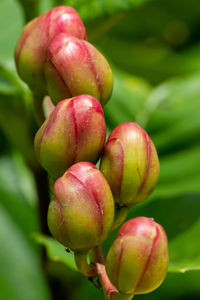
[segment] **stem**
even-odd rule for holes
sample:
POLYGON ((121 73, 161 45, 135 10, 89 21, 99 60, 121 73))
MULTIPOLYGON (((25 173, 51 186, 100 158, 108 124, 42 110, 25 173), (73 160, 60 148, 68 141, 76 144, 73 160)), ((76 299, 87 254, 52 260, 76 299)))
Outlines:
POLYGON ((45 118, 43 108, 43 101, 44 97, 41 95, 35 95, 33 92, 33 107, 35 115, 36 120, 39 126, 44 122, 45 118))
POLYGON ((50 233, 47 224, 47 214, 49 203, 49 190, 48 177, 46 171, 45 171, 41 168, 38 169, 34 171, 34 176, 37 189, 38 196, 39 202, 39 210, 40 216, 41 230, 43 234, 50 235, 50 233))
POLYGON ((101 247, 100 245, 98 246, 93 247, 93 249, 91 251, 91 259, 92 263, 97 264, 95 263, 99 263, 104 264, 105 261, 103 252, 101 247))
POLYGON ((89 264, 88 265, 87 256, 88 252, 75 252, 74 254, 75 260, 77 267, 81 273, 88 277, 92 277, 96 276, 97 273, 95 265, 91 263, 89 264))
POLYGON ((104 265, 100 263, 96 263, 97 272, 102 286, 103 288, 106 299, 109 300, 114 299, 113 296, 119 294, 118 290, 113 286, 108 277, 106 272, 105 267, 104 265))

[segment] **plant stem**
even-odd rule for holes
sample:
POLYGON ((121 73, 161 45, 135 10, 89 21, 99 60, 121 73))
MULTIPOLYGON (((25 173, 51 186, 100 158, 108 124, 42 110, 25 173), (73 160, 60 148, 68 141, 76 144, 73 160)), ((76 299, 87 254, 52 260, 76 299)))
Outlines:
POLYGON ((91 251, 91 262, 95 264, 98 263, 104 264, 104 260, 105 261, 103 252, 101 247, 100 245, 98 246, 93 247, 93 249, 91 251))
POLYGON ((104 265, 100 263, 96 263, 97 272, 102 286, 104 291, 105 296, 107 300, 111 300, 113 296, 118 294, 119 293, 117 289, 113 286, 108 277, 106 272, 105 267, 104 265))
POLYGON ((41 226, 41 230, 43 234, 50 235, 50 233, 47 224, 47 214, 49 203, 49 190, 48 177, 46 171, 45 172, 42 168, 38 168, 40 169, 34 170, 34 176, 37 189, 39 205, 40 222, 41 226))
POLYGON ((36 95, 33 91, 33 107, 36 120, 39 126, 44 122, 45 118, 43 108, 43 104, 44 96, 42 95, 36 95))

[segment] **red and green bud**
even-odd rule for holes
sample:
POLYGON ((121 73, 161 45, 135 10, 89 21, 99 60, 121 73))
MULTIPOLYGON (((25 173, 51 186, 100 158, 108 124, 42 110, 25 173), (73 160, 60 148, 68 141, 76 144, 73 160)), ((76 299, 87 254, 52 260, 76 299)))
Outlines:
POLYGON ((88 161, 96 163, 103 148, 106 135, 106 129, 104 116, 102 108, 99 102, 93 97, 89 95, 83 95, 60 101, 41 127, 38 131, 35 137, 35 151, 39 161, 41 164, 47 171, 52 178, 57 178, 63 175, 67 168, 68 168, 75 163, 82 161, 88 161))
POLYGON ((133 295, 136 294, 144 294, 152 291, 161 285, 166 275, 168 268, 168 244, 166 235, 163 227, 150 218, 142 217, 138 217, 128 221, 121 227, 115 240, 108 253, 106 260, 106 269, 108 276, 112 283, 121 293, 133 295))
POLYGON ((112 131, 105 146, 100 166, 100 169, 110 185, 117 207, 127 207, 129 208, 138 203, 145 200, 152 192, 157 182, 159 174, 159 162, 156 149, 148 134, 136 123, 128 122, 119 125, 112 131))
POLYGON ((15 60, 18 72, 20 77, 33 89, 36 94, 40 94, 44 95, 46 93, 44 77, 44 65, 46 58, 46 53, 49 42, 57 35, 62 32, 66 33, 81 39, 87 39, 86 31, 81 19, 77 12, 71 7, 65 6, 59 6, 54 8, 48 12, 34 19, 26 25, 17 43, 15 51, 15 60))
POLYGON ((111 190, 106 180, 100 171, 92 164, 88 162, 80 162, 69 168, 65 174, 55 182, 54 189, 54 196, 50 204, 48 212, 48 225, 51 233, 59 242, 77 252, 84 252, 95 246, 100 244, 107 238, 112 226, 114 215, 114 202, 111 190))
POLYGON ((48 93, 55 104, 59 101, 65 98, 68 98, 82 94, 89 94, 97 98, 103 106, 107 102, 110 97, 112 92, 113 82, 112 72, 107 61, 101 53, 92 45, 86 41, 78 39, 63 33, 61 33, 51 41, 48 48, 47 59, 45 66, 45 75, 48 93))

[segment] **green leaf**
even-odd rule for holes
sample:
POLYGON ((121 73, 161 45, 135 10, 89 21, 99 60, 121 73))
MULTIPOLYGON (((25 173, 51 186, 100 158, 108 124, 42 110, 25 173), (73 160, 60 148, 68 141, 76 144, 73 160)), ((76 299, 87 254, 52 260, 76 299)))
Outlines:
POLYGON ((200 145, 196 145, 196 146, 190 148, 182 151, 177 152, 167 156, 160 159, 161 168, 160 173, 159 184, 163 184, 174 183, 176 180, 176 183, 181 181, 200 176, 200 145))
POLYGON ((21 156, 16 154, 11 156, 13 157, 5 156, 0 158, 0 193, 1 205, 7 212, 15 223, 15 225, 19 227, 27 238, 28 242, 33 245, 34 244, 30 237, 30 233, 39 230, 37 215, 37 202, 36 204, 37 197, 35 189, 34 180, 31 173, 27 168, 21 156))
POLYGON ((196 29, 196 24, 194 20, 199 18, 200 6, 195 4, 197 0, 192 0, 192 3, 187 0, 169 0, 167 1, 150 1, 128 13, 119 20, 110 25, 105 29, 104 21, 99 25, 97 20, 88 24, 87 28, 89 40, 90 40, 90 30, 92 34, 93 41, 98 42, 98 46, 102 49, 114 64, 119 68, 136 76, 142 77, 155 85, 173 76, 188 74, 199 70, 199 44, 191 43, 191 39, 196 29), (168 31, 170 31, 170 39, 168 39, 168 31), (97 36, 94 35, 97 31, 97 36))
POLYGON ((180 122, 180 123, 184 121, 187 126, 185 126, 187 131, 187 127, 190 126, 190 118, 199 120, 197 113, 200 109, 199 95, 200 91, 199 80, 200 82, 200 72, 192 75, 178 78, 172 79, 162 84, 155 88, 149 96, 146 102, 146 108, 148 112, 149 119, 146 125, 147 130, 154 133, 159 133, 160 131, 163 136, 165 135, 164 129, 172 128, 174 126, 181 126, 176 123, 180 122))
POLYGON ((14 54, 14 49, 19 36, 23 27, 23 17, 22 12, 17 2, 12 0, 1 0, 0 3, 0 26, 1 30, 0 39, 0 60, 8 59, 12 59, 14 54))
POLYGON ((36 253, 31 247, 25 238, 21 231, 12 220, 5 210, 0 205, 0 241, 1 245, 0 250, 0 263, 1 267, 0 274, 0 298, 8 300, 49 300, 50 298, 46 282, 41 270, 39 261, 36 253))
POLYGON ((160 174, 158 182, 156 187, 153 193, 147 201, 151 200, 151 201, 157 198, 161 198, 161 202, 163 197, 168 197, 188 193, 200 192, 200 146, 196 145, 188 149, 171 154, 160 158, 160 174))
POLYGON ((140 78, 129 75, 114 68, 114 87, 112 96, 108 103, 104 108, 105 116, 106 120, 106 124, 112 129, 121 123, 125 122, 134 121, 141 123, 142 122, 141 118, 142 116, 140 115, 144 107, 144 104, 151 90, 151 86, 144 80, 140 78))
POLYGON ((47 253, 49 259, 56 262, 61 262, 70 268, 77 271, 77 268, 74 261, 74 256, 73 252, 67 252, 65 247, 53 238, 45 236, 39 233, 34 233, 32 236, 38 243, 44 246, 45 246, 47 253))
POLYGON ((33 135, 35 123, 34 122, 32 102, 32 96, 30 91, 24 83, 19 79, 14 66, 13 63, 4 62, 6 63, 0 62, 0 125, 10 143, 22 152, 30 166, 37 166, 37 163, 33 149, 33 135))

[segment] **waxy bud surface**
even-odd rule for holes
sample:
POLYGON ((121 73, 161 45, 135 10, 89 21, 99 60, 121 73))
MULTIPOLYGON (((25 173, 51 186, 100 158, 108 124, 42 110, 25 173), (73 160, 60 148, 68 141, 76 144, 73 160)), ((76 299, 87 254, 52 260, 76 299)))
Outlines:
POLYGON ((93 97, 89 95, 82 95, 70 99, 66 99, 59 102, 53 111, 38 131, 35 137, 35 151, 39 161, 44 168, 45 168, 52 178, 58 178, 73 164, 82 161, 88 161, 96 163, 103 148, 106 135, 106 129, 103 111, 99 102, 93 97))
POLYGON ((105 146, 100 166, 100 169, 110 185, 117 206, 122 207, 131 207, 137 203, 145 200, 152 192, 157 182, 159 174, 159 162, 156 149, 148 134, 136 123, 128 122, 119 125, 112 131, 105 146))
POLYGON ((168 267, 168 244, 166 235, 163 227, 150 218, 142 217, 138 217, 128 221, 124 224, 122 226, 118 233, 116 238, 108 253, 106 261, 106 270, 109 278, 114 286, 121 292, 127 294, 144 294, 152 291, 158 287, 163 281, 166 275, 168 267))
POLYGON ((81 162, 74 165, 60 178, 55 182, 54 189, 54 197, 50 204, 48 212, 48 225, 52 234, 59 242, 77 252, 85 251, 103 242, 109 233, 113 222, 114 214, 114 202, 111 190, 106 180, 102 174, 93 164, 86 162, 81 162))
POLYGON ((48 45, 52 38, 53 38, 60 33, 64 32, 81 39, 87 39, 86 31, 81 19, 77 12, 71 7, 65 6, 59 6, 54 8, 48 12, 34 19, 26 25, 20 37, 16 46, 15 53, 15 60, 18 72, 21 79, 25 81, 29 86, 40 94, 40 93, 44 94, 46 92, 45 88, 44 75, 44 63, 46 59, 46 52, 48 45))
POLYGON ((89 94, 97 98, 103 106, 107 102, 110 97, 112 92, 113 82, 112 72, 108 63, 102 54, 92 45, 86 41, 78 39, 63 33, 54 38, 49 45, 48 50, 47 61, 45 65, 45 75, 48 92, 53 102, 56 103, 64 98, 68 98, 82 94, 89 94))

